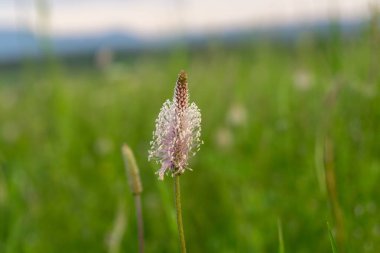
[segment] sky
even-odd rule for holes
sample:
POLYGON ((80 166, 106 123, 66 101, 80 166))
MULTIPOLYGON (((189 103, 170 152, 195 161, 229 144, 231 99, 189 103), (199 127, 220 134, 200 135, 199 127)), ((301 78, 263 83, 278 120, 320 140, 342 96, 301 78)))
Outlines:
POLYGON ((302 22, 306 23, 333 17, 348 19, 355 19, 369 16, 370 10, 375 6, 380 6, 380 0, 247 0, 0 0, 0 28, 21 28, 30 30, 34 32, 47 32, 56 35, 94 33, 113 30, 133 32, 145 36, 156 36, 178 32, 196 32, 200 33, 240 27, 255 27, 302 22), (47 7, 45 12, 36 6, 43 6, 44 2, 47 7))

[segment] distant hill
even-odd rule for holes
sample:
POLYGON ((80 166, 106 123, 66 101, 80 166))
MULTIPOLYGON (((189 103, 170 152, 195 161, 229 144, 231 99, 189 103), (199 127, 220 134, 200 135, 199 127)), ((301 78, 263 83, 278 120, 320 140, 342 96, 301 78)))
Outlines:
MULTIPOLYGON (((67 55, 91 53, 105 47, 115 49, 134 49, 139 48, 144 45, 144 41, 138 37, 127 33, 115 31, 117 32, 112 32, 86 35, 64 36, 65 37, 59 36, 51 38, 50 45, 55 53, 59 55, 67 55)), ((25 57, 37 58, 41 56, 43 51, 42 40, 30 31, 21 31, 2 29, 0 27, 0 62, 12 61, 19 60, 25 57)))
MULTIPOLYGON (((321 21, 310 24, 297 24, 247 29, 249 28, 240 28, 225 30, 215 31, 211 33, 190 33, 181 37, 177 35, 167 36, 149 39, 143 38, 135 34, 122 31, 113 31, 105 33, 65 36, 58 36, 51 38, 51 46, 54 53, 61 56, 83 54, 91 54, 102 48, 109 48, 113 50, 140 50, 148 48, 167 47, 185 39, 191 45, 198 45, 206 43, 211 39, 219 39, 228 43, 246 39, 248 37, 252 39, 264 37, 271 39, 282 41, 290 41, 294 40, 301 34, 306 32, 313 33, 323 37, 328 35, 331 24, 329 21, 321 21)), ((42 56, 42 50, 41 39, 31 32, 26 30, 12 30, 0 27, 0 63, 13 62, 18 61, 25 57, 32 58, 37 58, 42 56)), ((367 22, 364 20, 348 20, 338 24, 341 30, 343 35, 356 35, 367 22)))

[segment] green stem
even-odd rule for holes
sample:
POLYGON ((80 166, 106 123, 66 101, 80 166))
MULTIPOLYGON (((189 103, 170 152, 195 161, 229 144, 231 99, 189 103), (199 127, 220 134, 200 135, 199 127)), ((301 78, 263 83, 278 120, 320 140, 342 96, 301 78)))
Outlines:
POLYGON ((135 196, 136 212, 137 221, 138 233, 138 242, 139 248, 138 252, 141 253, 145 252, 144 251, 144 235, 143 224, 142 207, 141 202, 141 198, 140 194, 136 194, 135 196))
POLYGON ((184 231, 183 227, 182 216, 181 202, 180 191, 180 186, 179 175, 175 176, 175 185, 174 189, 175 193, 175 202, 176 206, 177 220, 179 237, 180 241, 181 253, 186 253, 186 247, 184 231))

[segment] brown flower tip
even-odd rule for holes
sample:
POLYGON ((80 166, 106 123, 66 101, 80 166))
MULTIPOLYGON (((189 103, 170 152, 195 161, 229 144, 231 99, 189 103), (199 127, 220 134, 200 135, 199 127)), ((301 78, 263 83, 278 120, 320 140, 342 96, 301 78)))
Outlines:
POLYGON ((183 70, 181 70, 178 76, 175 89, 175 101, 178 109, 181 111, 187 108, 188 106, 188 102, 189 98, 188 93, 188 88, 187 73, 183 70))
POLYGON ((187 73, 183 70, 181 70, 178 76, 178 82, 181 83, 186 83, 187 81, 187 73))

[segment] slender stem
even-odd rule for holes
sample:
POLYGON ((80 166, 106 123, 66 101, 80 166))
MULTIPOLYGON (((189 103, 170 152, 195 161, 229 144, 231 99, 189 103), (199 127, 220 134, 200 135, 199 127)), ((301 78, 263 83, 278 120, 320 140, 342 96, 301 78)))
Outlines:
POLYGON ((179 175, 175 176, 175 185, 174 189, 175 193, 175 202, 176 206, 177 220, 179 237, 180 241, 181 253, 186 253, 186 247, 184 231, 183 227, 182 216, 181 202, 180 191, 180 186, 179 175))
POLYGON ((344 219, 344 215, 339 202, 338 198, 338 194, 336 184, 335 168, 334 161, 334 157, 333 142, 328 135, 325 140, 325 169, 326 183, 328 195, 328 200, 332 208, 332 214, 334 218, 337 232, 336 236, 337 238, 337 243, 341 253, 346 251, 345 248, 345 234, 344 219))
POLYGON ((141 202, 141 198, 140 194, 136 194, 135 197, 136 213, 137 221, 138 233, 139 253, 143 253, 144 251, 144 233, 143 222, 142 209, 141 202))

